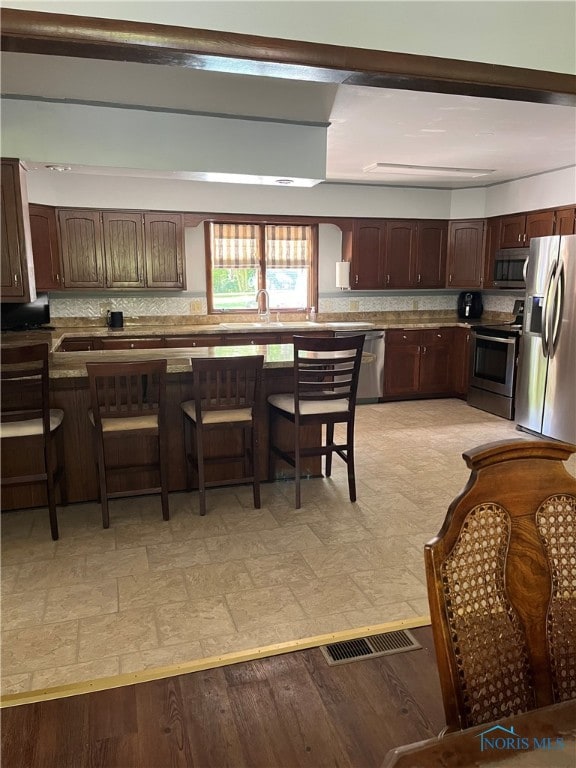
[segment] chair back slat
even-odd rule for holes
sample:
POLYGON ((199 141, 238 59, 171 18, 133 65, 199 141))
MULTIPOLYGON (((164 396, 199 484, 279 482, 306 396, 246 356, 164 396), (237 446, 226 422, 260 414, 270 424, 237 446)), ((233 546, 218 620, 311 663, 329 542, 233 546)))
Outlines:
POLYGON ((314 337, 294 336, 295 413, 298 419, 300 414, 299 401, 322 401, 347 400, 348 412, 352 413, 355 407, 361 359, 365 335, 360 334, 349 337, 314 337))
POLYGON ((134 417, 152 415, 163 416, 163 403, 165 399, 167 361, 163 359, 147 361, 134 361, 123 363, 86 363, 90 387, 92 411, 97 424, 103 419, 134 417))
POLYGON ((0 408, 2 422, 27 421, 40 418, 42 420, 44 436, 50 433, 49 379, 48 374, 48 343, 42 343, 17 347, 3 346, 0 352, 1 403, 0 408))
POLYGON ((263 361, 263 355, 252 355, 220 358, 200 358, 192 360, 192 367, 194 391, 197 393, 196 406, 197 413, 204 411, 220 411, 244 408, 253 408, 259 401, 260 396, 263 361))

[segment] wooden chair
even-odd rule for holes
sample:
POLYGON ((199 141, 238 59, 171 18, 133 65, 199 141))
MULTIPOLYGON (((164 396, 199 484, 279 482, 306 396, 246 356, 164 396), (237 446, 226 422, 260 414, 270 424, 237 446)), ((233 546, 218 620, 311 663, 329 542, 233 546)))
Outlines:
MULTIPOLYGON (((192 371, 195 399, 180 404, 186 420, 192 427, 195 433, 196 458, 192 453, 191 446, 186 448, 188 467, 196 470, 199 491, 200 515, 206 515, 206 488, 241 483, 253 483, 254 508, 260 508, 260 463, 259 459, 261 410, 261 386, 263 363, 263 355, 252 356, 192 359, 192 371), (217 431, 228 431, 234 429, 242 430, 243 440, 243 450, 241 455, 230 455, 211 459, 205 455, 205 434, 217 431), (224 462, 243 462, 243 477, 237 479, 206 481, 206 464, 224 462)), ((191 472, 188 476, 188 487, 191 487, 191 472)))
POLYGON ((13 486, 40 483, 46 484, 51 534, 53 540, 59 539, 56 505, 56 486, 59 486, 61 502, 64 506, 67 502, 62 445, 58 446, 64 414, 61 409, 49 409, 48 345, 43 343, 33 345, 1 348, 1 420, 0 433, 3 454, 11 446, 10 450, 21 451, 23 456, 28 454, 29 443, 18 445, 18 441, 29 440, 41 443, 43 459, 41 472, 5 477, 2 471, 1 486, 13 486))
POLYGON ((294 393, 270 395, 268 399, 272 422, 280 416, 294 424, 294 450, 287 450, 274 443, 274 429, 271 423, 271 451, 295 468, 295 509, 301 508, 301 458, 311 456, 326 456, 325 476, 330 477, 334 452, 347 464, 350 501, 354 502, 356 498, 354 455, 354 430, 356 399, 364 335, 343 338, 294 336, 294 393), (310 425, 326 426, 326 444, 304 448, 301 444, 301 430, 310 425), (346 441, 338 444, 334 442, 334 426, 339 423, 346 424, 346 441))
POLYGON ((462 455, 472 471, 467 486, 451 504, 439 535, 425 546, 425 561, 431 616, 448 730, 463 729, 576 697, 576 479, 567 472, 563 464, 576 450, 576 446, 559 442, 519 439, 483 445, 462 455))
POLYGON ((91 403, 89 417, 94 429, 95 449, 97 460, 103 527, 109 528, 108 498, 160 493, 163 519, 169 519, 166 417, 166 377, 167 361, 162 359, 147 361, 136 361, 121 363, 87 363, 91 403), (125 459, 127 451, 118 451, 118 440, 129 438, 153 438, 157 445, 157 461, 135 464, 125 459), (109 476, 134 472, 149 471, 155 469, 159 475, 159 486, 109 491, 108 486, 109 476), (115 446, 121 458, 120 463, 107 462, 107 453, 115 446))

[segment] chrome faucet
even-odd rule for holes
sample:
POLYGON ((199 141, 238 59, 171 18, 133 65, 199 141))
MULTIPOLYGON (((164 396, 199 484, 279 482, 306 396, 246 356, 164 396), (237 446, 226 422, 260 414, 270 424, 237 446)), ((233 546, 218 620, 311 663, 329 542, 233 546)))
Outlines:
POLYGON ((256 302, 258 306, 258 314, 259 320, 266 323, 270 323, 270 301, 269 292, 265 289, 258 289, 256 296, 256 302), (264 308, 265 309, 261 310, 260 305, 260 298, 263 294, 265 298, 264 303, 264 308))

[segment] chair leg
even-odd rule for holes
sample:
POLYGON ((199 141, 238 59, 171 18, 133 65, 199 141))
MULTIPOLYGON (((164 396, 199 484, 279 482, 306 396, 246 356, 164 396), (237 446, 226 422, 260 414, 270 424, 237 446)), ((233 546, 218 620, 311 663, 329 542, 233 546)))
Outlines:
POLYGON ((192 488, 192 458, 191 435, 191 428, 188 422, 188 417, 184 414, 183 419, 184 445, 185 457, 186 485, 186 489, 189 493, 192 488))
MULTIPOLYGON (((328 447, 332 445, 334 441, 334 424, 329 422, 326 426, 326 446, 328 447)), ((326 477, 331 477, 332 461, 332 452, 326 453, 325 472, 326 477)))
POLYGON ((159 463, 159 467, 161 494, 161 502, 163 519, 166 521, 170 519, 168 489, 168 470, 166 436, 165 432, 163 429, 158 436, 159 463))
POLYGON ((349 491, 350 501, 355 503, 356 499, 355 466, 354 461, 354 425, 349 422, 347 429, 347 442, 346 457, 349 491))
POLYGON ((294 461, 295 477, 295 509, 301 509, 301 468, 300 445, 299 435, 300 435, 299 429, 295 423, 294 427, 295 443, 294 461))
POLYGON ((259 452, 260 448, 259 441, 259 429, 254 421, 252 428, 252 460, 253 466, 252 470, 253 474, 253 488, 254 506, 257 510, 261 508, 260 485, 260 457, 259 452))
POLYGON ((53 453, 51 449, 51 439, 49 436, 48 442, 45 446, 45 466, 46 474, 47 496, 51 534, 52 540, 58 540, 59 536, 57 516, 54 482, 54 478, 53 453))
POLYGON ((58 441, 56 448, 57 465, 59 473, 59 479, 58 483, 60 492, 60 502, 62 506, 68 506, 68 492, 65 467, 63 437, 62 429, 58 429, 56 440, 58 441), (59 453, 61 457, 61 462, 58 457, 59 453))
POLYGON ((97 434, 96 439, 97 465, 99 480, 99 485, 100 501, 102 514, 103 528, 108 529, 110 525, 108 502, 104 446, 103 437, 97 434))
POLYGON ((203 439, 202 430, 196 423, 195 427, 196 433, 196 443, 197 449, 196 454, 197 464, 198 484, 200 515, 203 516, 206 514, 206 500, 205 477, 204 459, 203 450, 203 439))
POLYGON ((275 478, 275 454, 273 448, 274 444, 273 440, 275 424, 275 412, 273 408, 269 408, 269 439, 268 462, 268 471, 267 476, 269 482, 273 482, 275 478))

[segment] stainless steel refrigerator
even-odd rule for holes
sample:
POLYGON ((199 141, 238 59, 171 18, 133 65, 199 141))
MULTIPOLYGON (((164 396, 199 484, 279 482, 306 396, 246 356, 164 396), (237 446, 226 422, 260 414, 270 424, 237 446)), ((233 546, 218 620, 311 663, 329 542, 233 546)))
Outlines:
POLYGON ((536 238, 531 241, 526 277, 526 303, 520 351, 516 398, 516 419, 518 427, 548 437, 576 444, 576 235, 536 238))

